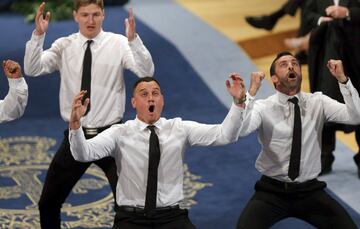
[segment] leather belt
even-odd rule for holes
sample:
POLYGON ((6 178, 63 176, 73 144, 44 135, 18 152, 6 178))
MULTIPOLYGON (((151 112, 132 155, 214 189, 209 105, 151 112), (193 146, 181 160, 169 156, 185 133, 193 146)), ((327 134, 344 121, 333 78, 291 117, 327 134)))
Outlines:
POLYGON ((317 179, 314 179, 303 182, 285 182, 274 179, 263 175, 261 178, 261 180, 272 185, 282 189, 301 189, 309 186, 317 182, 317 179))
MULTIPOLYGON (((118 210, 130 213, 141 213, 141 214, 145 213, 145 209, 142 207, 138 207, 122 205, 122 206, 117 207, 118 210)), ((155 212, 161 213, 159 212, 167 211, 175 209, 180 209, 179 205, 174 205, 172 206, 160 207, 155 209, 155 212)))
POLYGON ((115 124, 119 124, 123 122, 122 121, 121 119, 119 122, 109 125, 102 127, 94 128, 82 127, 83 130, 85 135, 90 136, 95 136, 115 124))

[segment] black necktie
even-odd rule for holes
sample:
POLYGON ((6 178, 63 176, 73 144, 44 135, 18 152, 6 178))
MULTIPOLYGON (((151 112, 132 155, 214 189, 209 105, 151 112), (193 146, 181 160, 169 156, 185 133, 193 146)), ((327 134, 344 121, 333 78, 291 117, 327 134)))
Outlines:
POLYGON ((146 193, 145 206, 145 210, 147 213, 151 213, 156 207, 157 192, 158 168, 160 160, 160 152, 159 141, 158 137, 155 132, 155 126, 151 125, 147 127, 151 132, 149 142, 149 155, 148 176, 146 193))
POLYGON ((288 100, 294 104, 294 124, 293 135, 291 151, 289 166, 288 175, 289 176, 291 180, 295 180, 299 175, 300 168, 301 152, 301 141, 302 129, 301 118, 300 109, 298 103, 298 98, 294 97, 288 100))
MULTIPOLYGON (((81 90, 87 90, 87 92, 84 98, 84 101, 86 98, 90 98, 91 88, 91 72, 92 56, 90 46, 93 41, 92 40, 88 40, 87 43, 87 47, 85 51, 83 62, 82 83, 81 81, 81 90)), ((87 109, 85 115, 89 112, 90 108, 90 102, 87 109)))

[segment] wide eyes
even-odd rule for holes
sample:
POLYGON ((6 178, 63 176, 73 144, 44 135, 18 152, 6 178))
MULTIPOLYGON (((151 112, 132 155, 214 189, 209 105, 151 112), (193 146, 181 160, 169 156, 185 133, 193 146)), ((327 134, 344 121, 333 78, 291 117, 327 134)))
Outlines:
MULTIPOLYGON (((156 97, 160 95, 160 91, 155 90, 151 92, 151 95, 154 97, 156 97)), ((146 91, 141 91, 140 94, 141 97, 145 97, 149 96, 150 93, 146 91)))
POLYGON ((279 65, 281 68, 287 68, 290 63, 292 63, 290 64, 294 67, 299 67, 299 62, 296 60, 295 60, 288 62, 286 61, 280 62, 279 65))

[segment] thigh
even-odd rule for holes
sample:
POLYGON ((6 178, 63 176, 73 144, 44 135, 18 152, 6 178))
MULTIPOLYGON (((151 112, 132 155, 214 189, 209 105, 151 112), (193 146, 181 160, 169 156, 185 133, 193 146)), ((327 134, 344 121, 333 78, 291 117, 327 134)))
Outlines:
POLYGON ((114 158, 112 157, 106 157, 101 159, 93 162, 103 170, 108 180, 113 193, 115 199, 116 193, 116 187, 118 179, 117 170, 117 166, 114 158))
POLYGON ((152 222, 147 219, 144 215, 135 213, 130 213, 122 211, 117 211, 115 216, 113 229, 152 229, 152 222))
POLYGON ((272 225, 281 220, 288 217, 289 211, 288 204, 279 196, 271 193, 260 191, 256 191, 254 195, 247 204, 241 214, 237 224, 237 229, 266 229, 271 227, 272 225))
POLYGON ((52 201, 48 204, 56 205, 57 204, 62 204, 70 192, 73 187, 83 174, 86 170, 89 167, 90 163, 84 163, 76 161, 73 157, 70 150, 70 146, 66 135, 64 139, 54 157, 50 165, 46 176, 45 181, 42 192, 40 202, 44 202, 52 201))
POLYGON ((344 208, 324 190, 318 190, 312 194, 307 198, 300 200, 296 205, 297 217, 306 221, 318 228, 339 228, 348 229, 352 228, 356 229, 357 227, 354 222, 344 208))
POLYGON ((195 229, 197 228, 193 225, 188 216, 188 210, 184 209, 174 209, 165 214, 161 216, 160 215, 160 219, 156 220, 156 229, 170 229, 168 228, 175 229, 195 229))

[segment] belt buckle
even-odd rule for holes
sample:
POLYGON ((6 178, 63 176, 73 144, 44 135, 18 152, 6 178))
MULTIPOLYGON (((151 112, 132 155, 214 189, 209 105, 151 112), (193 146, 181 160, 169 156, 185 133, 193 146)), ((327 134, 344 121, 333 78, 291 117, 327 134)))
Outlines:
POLYGON ((96 128, 84 128, 86 136, 87 135, 97 135, 98 133, 98 129, 96 128))

